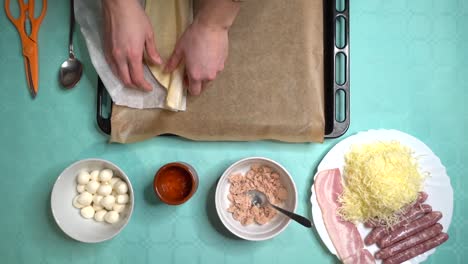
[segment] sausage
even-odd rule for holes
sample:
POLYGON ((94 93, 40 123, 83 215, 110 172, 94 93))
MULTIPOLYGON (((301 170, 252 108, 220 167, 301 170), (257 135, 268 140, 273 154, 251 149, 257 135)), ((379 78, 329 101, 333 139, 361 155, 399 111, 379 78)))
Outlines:
MULTIPOLYGON (((419 192, 418 198, 417 199, 413 205, 408 206, 408 209, 405 210, 404 215, 408 214, 410 211, 412 209, 417 206, 418 206, 426 201, 428 197, 428 194, 425 192, 419 192)), ((369 228, 373 228, 385 225, 383 223, 378 221, 379 220, 369 220, 364 223, 364 226, 369 228)))
POLYGON ((441 233, 441 234, 413 247, 384 260, 382 264, 396 264, 401 263, 425 252, 440 245, 446 241, 447 241, 449 237, 446 233, 441 233))
POLYGON ((375 254, 376 259, 386 259, 398 253, 413 247, 414 246, 419 244, 440 234, 443 228, 441 224, 437 223, 436 224, 427 229, 424 230, 399 242, 398 242, 393 245, 386 248, 382 249, 375 254))
POLYGON ((365 227, 369 228, 373 228, 381 226, 381 223, 378 222, 378 220, 369 220, 365 222, 364 225, 365 227))
MULTIPOLYGON (((394 225, 391 229, 394 230, 409 224, 414 220, 432 211, 432 206, 425 204, 419 205, 415 206, 403 216, 403 220, 394 225)), ((385 227, 380 226, 373 229, 368 235, 364 241, 366 245, 370 245, 375 243, 390 233, 385 227)))
POLYGON ((417 200, 416 203, 420 203, 420 204, 424 203, 427 199, 428 198, 428 194, 425 192, 419 192, 419 195, 417 200))
POLYGON ((368 234, 364 240, 365 245, 371 245, 375 243, 386 235, 387 235, 387 229, 386 231, 385 227, 379 226, 377 227, 376 227, 368 234))
POLYGON ((391 229, 394 230, 401 227, 426 214, 432 212, 432 206, 431 206, 427 204, 417 204, 406 214, 402 216, 402 220, 393 226, 392 227, 391 229))
POLYGON ((384 248, 389 246, 414 234, 419 232, 432 225, 442 218, 442 212, 435 211, 415 220, 409 224, 401 227, 393 231, 379 241, 377 241, 377 245, 381 248, 384 248))

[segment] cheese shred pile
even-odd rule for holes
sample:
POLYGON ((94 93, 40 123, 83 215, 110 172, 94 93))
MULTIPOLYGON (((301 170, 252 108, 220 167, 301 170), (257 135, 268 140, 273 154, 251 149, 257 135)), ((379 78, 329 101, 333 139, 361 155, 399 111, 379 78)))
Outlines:
POLYGON ((398 221, 398 213, 401 213, 405 206, 414 203, 418 196, 418 192, 422 190, 424 177, 419 171, 417 161, 413 156, 412 150, 396 141, 388 141, 352 146, 350 152, 345 156, 344 177, 344 189, 342 195, 338 198, 342 205, 339 209, 339 215, 345 220, 353 222, 365 222, 370 220, 382 222, 390 226, 398 221))

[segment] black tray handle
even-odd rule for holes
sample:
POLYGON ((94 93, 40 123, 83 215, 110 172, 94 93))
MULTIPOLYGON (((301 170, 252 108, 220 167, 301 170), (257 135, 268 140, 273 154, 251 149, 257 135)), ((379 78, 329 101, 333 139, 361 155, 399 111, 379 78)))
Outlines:
POLYGON ((324 4, 324 67, 325 109, 325 138, 336 138, 342 136, 348 129, 350 125, 350 37, 349 30, 350 26, 349 7, 349 0, 341 0, 344 3, 344 8, 341 12, 337 10, 336 2, 340 0, 332 0, 329 5, 324 4), (337 77, 336 64, 336 58, 338 54, 344 54, 345 58, 345 82, 341 85, 336 82, 337 77), (337 47, 336 42, 337 33, 336 35, 337 22, 340 17, 345 20, 345 45, 342 47, 337 47), (344 120, 337 121, 337 106, 341 103, 336 101, 336 94, 341 91, 344 95, 344 120))
MULTIPOLYGON (((111 126, 110 113, 108 117, 104 117, 103 111, 104 101, 109 99, 107 92, 101 80, 98 75, 97 97, 97 112, 96 116, 97 124, 101 131, 106 134, 110 135, 111 131, 111 126)), ((110 107, 110 111, 112 111, 112 107, 110 107)))
MULTIPOLYGON (((341 136, 348 130, 350 123, 350 45, 349 29, 350 25, 349 16, 349 0, 344 0, 345 6, 344 11, 337 11, 336 2, 341 0, 333 0, 328 2, 324 1, 323 10, 324 8, 324 65, 325 111, 325 138, 336 138, 341 136), (344 54, 346 58, 345 71, 345 81, 342 85, 336 84, 336 56, 340 53, 344 54), (345 46, 339 49, 336 45, 336 25, 338 16, 345 18, 345 46), (338 91, 343 91, 345 95, 344 101, 345 113, 345 118, 341 122, 336 119, 336 107, 338 103, 336 100, 336 95, 338 91)), ((111 122, 110 117, 104 117, 103 112, 103 103, 109 96, 101 80, 98 75, 97 104, 97 123, 101 131, 110 135, 111 131, 111 122)), ((112 105, 109 110, 112 111, 112 105)))

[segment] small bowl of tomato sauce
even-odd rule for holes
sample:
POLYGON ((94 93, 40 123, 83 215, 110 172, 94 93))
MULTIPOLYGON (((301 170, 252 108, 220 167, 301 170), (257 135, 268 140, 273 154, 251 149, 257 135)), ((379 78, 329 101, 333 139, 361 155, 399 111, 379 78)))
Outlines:
POLYGON ((169 205, 179 205, 184 203, 190 199, 196 191, 198 187, 198 176, 193 167, 186 163, 182 162, 173 162, 165 165, 159 169, 154 178, 153 187, 156 194, 160 200, 169 205))

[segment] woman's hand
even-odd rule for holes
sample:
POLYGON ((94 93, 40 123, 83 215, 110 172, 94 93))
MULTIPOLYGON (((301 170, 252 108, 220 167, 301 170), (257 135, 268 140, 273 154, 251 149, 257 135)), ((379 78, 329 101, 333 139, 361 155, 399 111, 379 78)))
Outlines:
POLYGON ((193 95, 199 95, 202 91, 206 83, 215 79, 218 73, 224 69, 224 65, 228 54, 228 29, 206 26, 195 20, 187 29, 178 41, 174 51, 171 57, 168 61, 166 65, 165 71, 172 72, 179 64, 184 59, 186 74, 186 80, 188 80, 188 91, 193 95))
POLYGON ((224 69, 224 65, 228 54, 228 31, 235 19, 240 8, 240 4, 227 0, 200 0, 201 7, 195 17, 193 22, 185 31, 178 41, 174 50, 165 67, 165 72, 172 72, 183 60, 185 64, 186 78, 188 82, 188 91, 193 95, 199 95, 202 91, 206 83, 215 79, 218 73, 224 69))
POLYGON ((162 61, 156 49, 155 39, 151 24, 138 0, 103 0, 104 31, 104 45, 105 57, 113 72, 123 83, 126 87, 136 88, 148 91, 152 90, 151 84, 144 78, 143 65, 144 51, 152 64, 162 64, 162 61))

